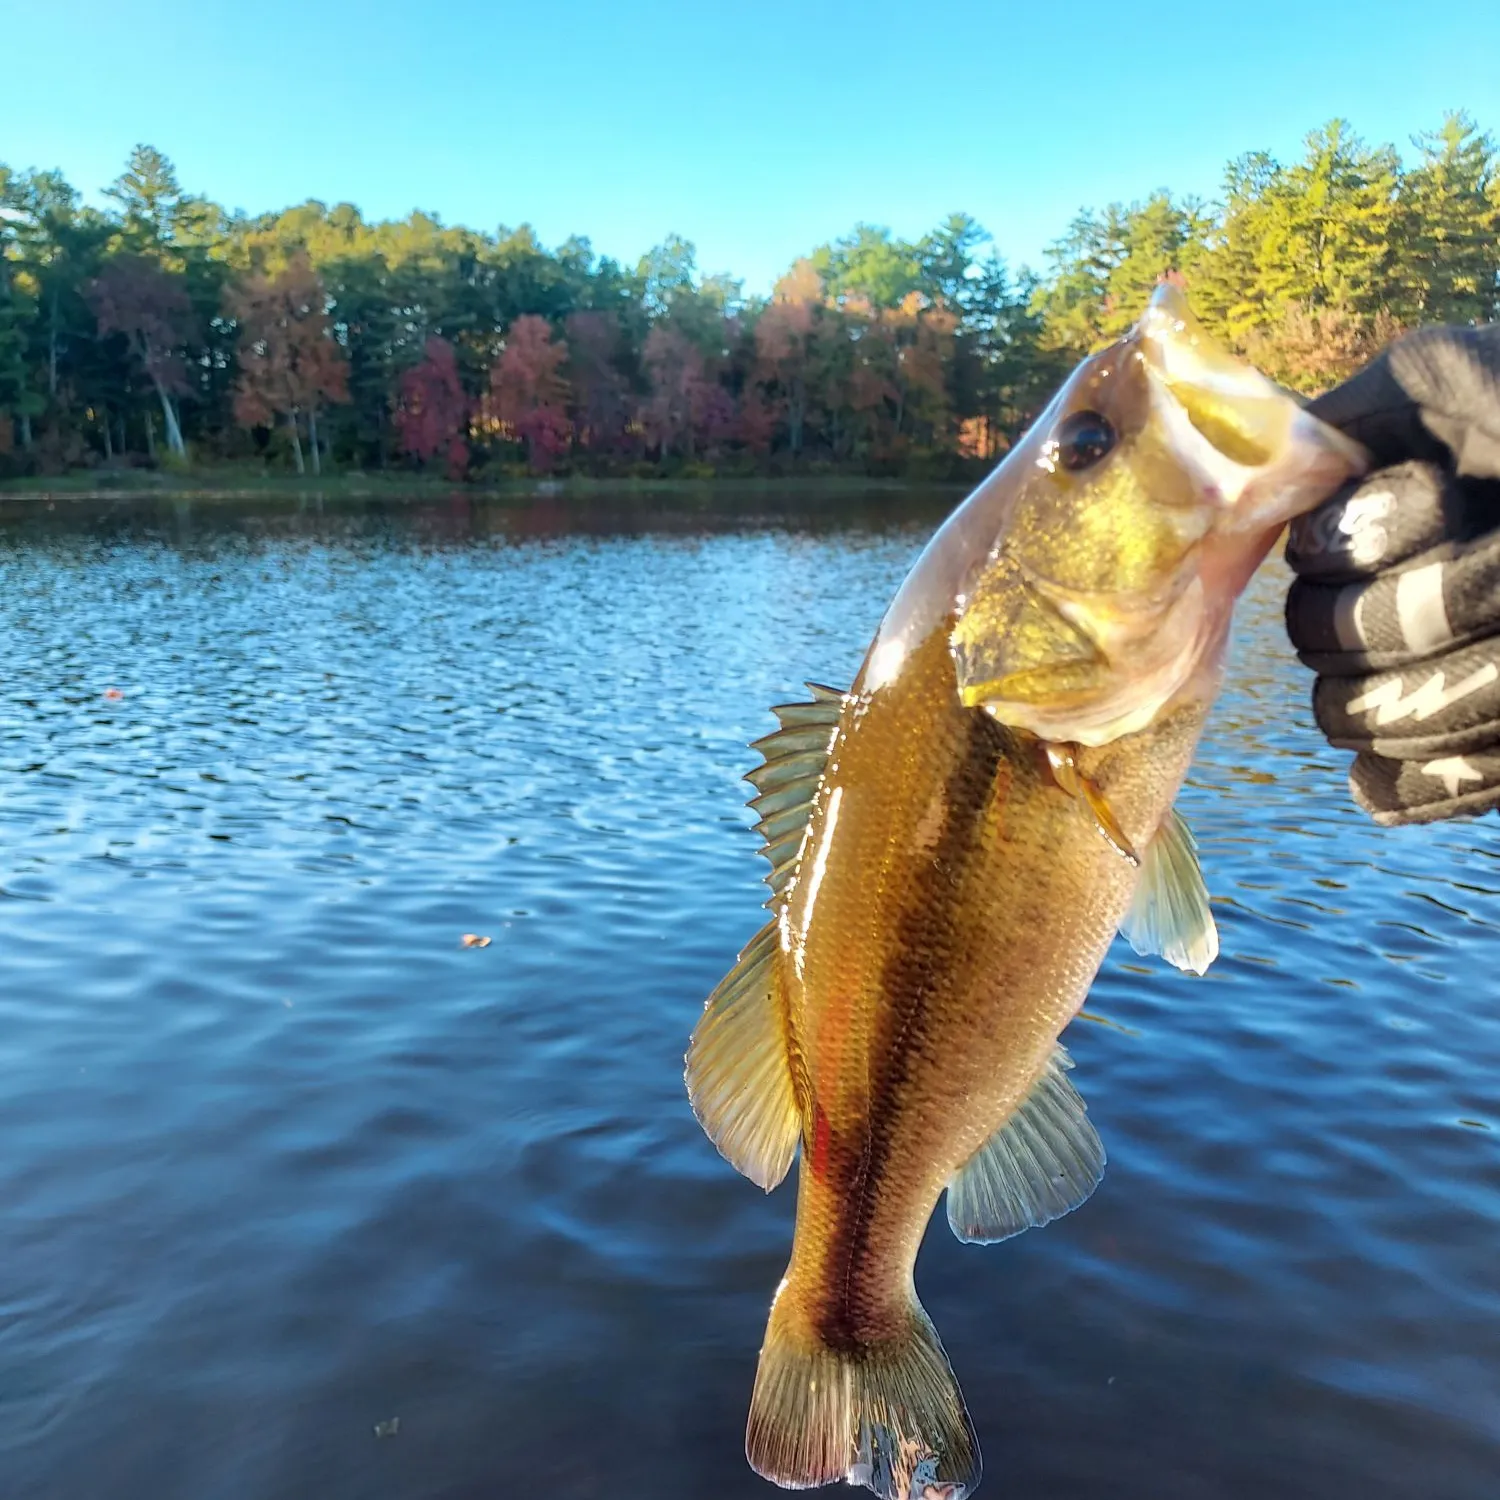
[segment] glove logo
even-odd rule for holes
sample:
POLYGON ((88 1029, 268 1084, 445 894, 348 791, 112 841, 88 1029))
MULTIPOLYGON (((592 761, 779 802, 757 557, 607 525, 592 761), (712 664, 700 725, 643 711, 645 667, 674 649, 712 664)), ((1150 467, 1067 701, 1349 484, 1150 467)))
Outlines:
POLYGON ((1308 556, 1330 553, 1348 556, 1358 566, 1367 567, 1378 563, 1388 550, 1389 538, 1384 522, 1394 505, 1395 497, 1390 491, 1377 490, 1356 494, 1341 504, 1328 505, 1298 521, 1296 542, 1299 550, 1308 556))
POLYGON ((1423 774, 1443 782, 1447 794, 1451 797, 1457 796, 1463 784, 1470 781, 1481 783, 1486 778, 1461 755, 1429 762, 1421 767, 1423 774))
POLYGON ((1374 712, 1374 723, 1384 726, 1411 717, 1420 723, 1495 681, 1500 675, 1500 668, 1492 662, 1477 670, 1451 688, 1445 687, 1445 673, 1439 669, 1420 686, 1408 695, 1400 678, 1390 680, 1349 701, 1348 708, 1351 712, 1364 713, 1374 712))

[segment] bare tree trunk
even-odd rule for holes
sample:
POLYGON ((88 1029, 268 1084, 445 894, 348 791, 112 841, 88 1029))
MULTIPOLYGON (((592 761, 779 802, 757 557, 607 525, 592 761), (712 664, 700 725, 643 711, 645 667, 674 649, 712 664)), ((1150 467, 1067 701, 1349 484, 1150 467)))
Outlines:
POLYGON ((155 457, 155 445, 154 422, 149 408, 145 413, 145 422, 147 442, 147 456, 154 461, 155 457))
POLYGON ((164 427, 169 449, 175 455, 182 458, 185 454, 185 449, 178 420, 169 395, 162 383, 153 375, 153 382, 158 394, 164 417, 164 427))
POLYGON ((163 401, 169 444, 178 457, 185 457, 185 446, 176 409, 169 396, 163 393, 163 401))
POLYGON ((294 410, 288 413, 288 420, 291 430, 297 473, 300 475, 305 474, 305 466, 296 412, 294 410))
POLYGON ((314 404, 308 411, 309 439, 313 472, 315 476, 321 476, 320 449, 317 422, 317 408, 314 404))
POLYGON ((23 450, 30 452, 33 446, 33 438, 30 414, 23 412, 20 417, 20 428, 23 450))
POLYGON ((109 415, 107 411, 101 411, 101 424, 105 457, 106 462, 112 462, 113 454, 109 415))
POLYGON ((48 381, 49 398, 56 400, 58 385, 58 293, 55 286, 51 297, 49 330, 48 381))

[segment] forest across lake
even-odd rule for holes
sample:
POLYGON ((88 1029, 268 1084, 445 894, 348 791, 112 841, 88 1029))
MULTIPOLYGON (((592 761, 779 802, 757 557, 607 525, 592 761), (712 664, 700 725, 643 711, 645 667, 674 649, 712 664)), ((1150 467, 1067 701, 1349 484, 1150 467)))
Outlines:
POLYGON ((1156 190, 1138 202, 1081 211, 1051 247, 1041 270, 1009 265, 998 242, 967 214, 955 213, 913 242, 868 223, 796 260, 768 297, 750 296, 731 275, 702 273, 692 243, 673 234, 630 266, 596 252, 581 236, 547 249, 527 227, 474 231, 417 211, 402 221, 367 221, 354 204, 311 201, 276 213, 236 213, 182 187, 166 155, 142 145, 95 208, 57 171, 0 166, 0 480, 40 482, 83 471, 94 489, 121 487, 130 469, 164 470, 186 489, 243 486, 264 475, 391 474, 492 484, 517 477, 580 474, 625 478, 859 474, 936 480, 976 478, 1028 424, 1080 355, 1126 330, 1163 277, 1183 283, 1205 325, 1275 378, 1309 392, 1340 380, 1406 327, 1492 320, 1500 297, 1500 175, 1494 138, 1457 112, 1407 152, 1365 142, 1341 119, 1312 132, 1295 163, 1252 151, 1229 163, 1214 203, 1156 190))

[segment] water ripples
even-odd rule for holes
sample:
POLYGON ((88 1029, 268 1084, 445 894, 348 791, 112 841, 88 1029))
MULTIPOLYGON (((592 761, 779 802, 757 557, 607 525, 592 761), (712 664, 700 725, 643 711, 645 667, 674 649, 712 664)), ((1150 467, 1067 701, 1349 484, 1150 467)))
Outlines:
MULTIPOLYGON (((727 520, 699 507, 518 512, 461 504, 323 515, 178 510, 0 529, 0 1256, 0 1495, 439 1500, 534 1489, 565 1497, 770 1494, 742 1463, 741 1428, 767 1301, 785 1262, 793 1199, 739 1181, 702 1138, 681 1093, 681 1049, 703 997, 757 924, 763 889, 743 801, 752 740, 803 679, 846 681, 887 598, 948 497, 880 497, 818 512, 727 520)), ((1348 803, 1343 762, 1310 727, 1306 681, 1279 632, 1281 576, 1268 569, 1246 605, 1230 682, 1181 804, 1199 836, 1225 952, 1201 982, 1115 949, 1069 1042, 1112 1165, 1096 1198, 1062 1223, 985 1251, 931 1232, 917 1274, 973 1408, 996 1493, 1069 1497, 1488 1500, 1500 1460, 1500 1017, 1500 848, 1492 821, 1385 833, 1348 803)))

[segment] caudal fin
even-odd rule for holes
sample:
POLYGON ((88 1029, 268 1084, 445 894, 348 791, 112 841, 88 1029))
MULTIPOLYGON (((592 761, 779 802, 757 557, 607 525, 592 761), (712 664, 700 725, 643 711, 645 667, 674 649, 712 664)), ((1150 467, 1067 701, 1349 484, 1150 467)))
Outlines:
POLYGON ((933 1325, 913 1295, 904 1314, 905 1329, 881 1343, 836 1349, 824 1341, 785 1286, 773 1306, 759 1362, 746 1437, 747 1458, 758 1474, 786 1488, 810 1488, 841 1479, 864 1485, 886 1500, 964 1500, 977 1486, 982 1472, 979 1450, 964 1402, 933 1325))

